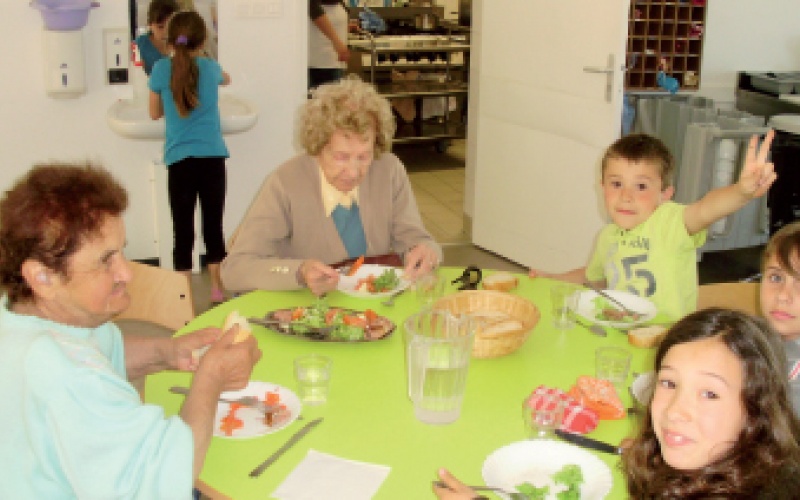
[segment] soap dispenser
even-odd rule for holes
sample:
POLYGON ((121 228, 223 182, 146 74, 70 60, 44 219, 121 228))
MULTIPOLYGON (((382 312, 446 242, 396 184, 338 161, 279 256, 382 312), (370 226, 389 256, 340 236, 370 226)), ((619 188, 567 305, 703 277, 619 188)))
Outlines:
POLYGON ((86 84, 84 64, 83 34, 82 30, 66 31, 61 31, 43 30, 45 89, 49 96, 57 98, 74 98, 86 93, 86 84))
POLYGON ((50 0, 32 0, 30 6, 40 11, 45 27, 43 35, 44 63, 44 81, 47 94, 56 98, 73 98, 82 95, 86 90, 82 28, 86 25, 90 9, 98 7, 99 3, 92 0, 66 0, 57 2, 50 0))

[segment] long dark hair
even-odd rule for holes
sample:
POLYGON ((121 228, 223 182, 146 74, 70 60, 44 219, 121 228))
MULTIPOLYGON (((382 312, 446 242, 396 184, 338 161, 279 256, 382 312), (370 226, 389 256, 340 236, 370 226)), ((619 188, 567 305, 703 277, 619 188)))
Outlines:
MULTIPOLYGON (((706 498, 713 496, 728 498, 751 498, 773 482, 786 467, 796 467, 800 462, 798 443, 800 436, 800 424, 789 401, 788 382, 785 354, 778 334, 772 331, 766 321, 737 311, 711 308, 687 316, 672 327, 657 350, 655 362, 656 373, 660 370, 664 357, 675 345, 711 338, 719 339, 740 361, 743 371, 742 404, 747 414, 746 423, 733 447, 720 458, 700 469, 688 471, 674 469, 664 461, 652 422, 652 414, 649 405, 639 433, 623 452, 622 465, 631 498, 706 498)), ((797 498, 798 492, 787 492, 787 496, 778 498, 797 498)))
POLYGON ((203 18, 195 11, 183 11, 175 14, 170 21, 168 27, 168 42, 174 49, 172 60, 172 72, 170 86, 179 116, 186 117, 199 103, 199 93, 198 89, 199 75, 199 68, 191 54, 203 47, 207 34, 203 18))

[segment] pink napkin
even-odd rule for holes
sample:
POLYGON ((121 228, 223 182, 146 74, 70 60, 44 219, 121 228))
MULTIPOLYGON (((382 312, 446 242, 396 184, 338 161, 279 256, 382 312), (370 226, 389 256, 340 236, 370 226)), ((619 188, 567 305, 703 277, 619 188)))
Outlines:
POLYGON ((596 412, 582 405, 575 399, 560 389, 539 385, 532 393, 526 401, 527 405, 533 409, 540 409, 546 405, 554 405, 556 400, 562 401, 564 408, 562 423, 560 427, 562 430, 573 433, 585 434, 594 430, 598 424, 598 416, 596 412))

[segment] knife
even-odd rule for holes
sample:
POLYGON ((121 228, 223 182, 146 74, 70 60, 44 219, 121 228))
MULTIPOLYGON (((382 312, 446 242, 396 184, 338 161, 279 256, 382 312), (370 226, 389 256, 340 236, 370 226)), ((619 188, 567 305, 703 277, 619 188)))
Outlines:
POLYGON ((621 454, 621 448, 608 443, 590 438, 585 436, 564 431, 560 429, 556 429, 555 434, 562 439, 576 445, 593 450, 613 454, 621 454))
POLYGON ((262 472, 279 458, 283 454, 323 420, 323 418, 318 418, 311 421, 289 438, 285 444, 284 444, 268 458, 249 473, 249 476, 254 478, 259 476, 262 472))

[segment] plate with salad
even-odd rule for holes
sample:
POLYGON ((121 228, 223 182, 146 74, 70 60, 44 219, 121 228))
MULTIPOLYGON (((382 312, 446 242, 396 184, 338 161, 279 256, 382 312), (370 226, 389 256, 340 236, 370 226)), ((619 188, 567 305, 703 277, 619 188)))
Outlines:
POLYGON ((591 290, 576 292, 576 298, 573 303, 575 313, 590 322, 617 329, 629 329, 651 321, 656 315, 657 309, 654 303, 647 299, 630 293, 618 290, 604 290, 604 292, 620 302, 636 314, 631 315, 622 310, 615 304, 606 298, 591 290))
POLYGON ((257 409, 239 405, 234 403, 218 402, 215 416, 214 431, 213 435, 217 437, 236 439, 251 438, 276 432, 286 427, 299 417, 301 412, 302 404, 296 394, 288 388, 268 382, 251 380, 246 387, 240 390, 223 392, 220 397, 233 400, 245 397, 254 397, 270 406, 276 406, 280 408, 277 412, 265 414, 257 409))
POLYGON ((388 296, 409 286, 409 282, 403 279, 403 270, 394 267, 374 264, 353 265, 350 272, 340 277, 338 290, 348 295, 360 298, 378 298, 388 296))
MULTIPOLYGON (((501 488, 506 491, 522 493, 529 500, 559 500, 563 499, 588 500, 601 500, 610 492, 613 483, 611 471, 607 465, 594 455, 578 447, 558 441, 541 439, 515 442, 500 448, 488 456, 483 465, 482 475, 486 485, 501 488)), ((499 497, 509 500, 508 496, 497 492, 499 497)))
POLYGON ((251 323, 264 326, 280 333, 316 341, 341 342, 359 342, 380 340, 389 336, 395 330, 395 324, 387 318, 379 315, 370 309, 362 311, 330 306, 321 302, 310 306, 276 310, 268 313, 264 318, 248 318, 251 323))

